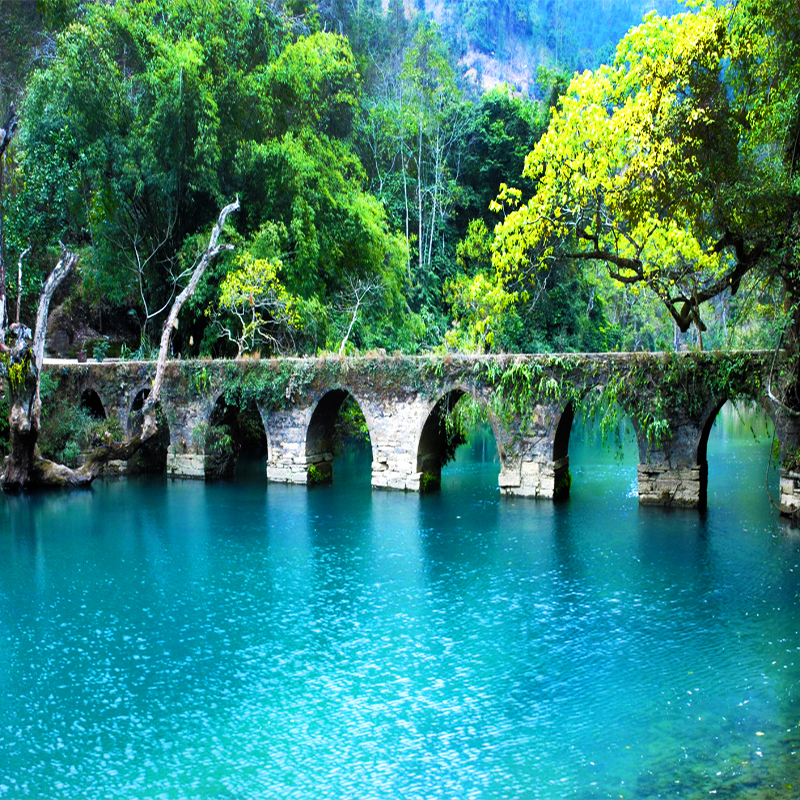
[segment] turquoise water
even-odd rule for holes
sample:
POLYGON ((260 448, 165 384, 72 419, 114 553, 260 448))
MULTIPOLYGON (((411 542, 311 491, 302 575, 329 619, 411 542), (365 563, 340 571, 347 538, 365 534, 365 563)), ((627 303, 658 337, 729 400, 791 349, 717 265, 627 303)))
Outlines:
POLYGON ((709 444, 709 507, 706 513, 639 508, 635 497, 636 455, 630 441, 613 451, 575 430, 570 445, 573 480, 571 500, 561 504, 499 498, 492 436, 476 436, 444 471, 441 494, 421 496, 370 491, 368 453, 348 451, 336 462, 334 486, 312 489, 264 485, 259 467, 230 484, 209 484, 143 479, 98 483, 91 492, 0 498, 0 798, 605 798, 791 798, 800 794, 800 714, 800 537, 776 518, 764 488, 770 436, 755 438, 741 418, 729 415, 715 429, 709 444))

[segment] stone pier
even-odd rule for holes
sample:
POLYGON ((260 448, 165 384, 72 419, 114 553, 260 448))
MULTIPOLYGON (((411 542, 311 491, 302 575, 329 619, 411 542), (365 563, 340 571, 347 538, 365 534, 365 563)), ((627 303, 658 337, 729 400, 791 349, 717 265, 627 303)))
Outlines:
POLYGON ((788 515, 797 516, 800 511, 800 473, 792 470, 781 470, 780 479, 780 505, 782 512, 788 515))

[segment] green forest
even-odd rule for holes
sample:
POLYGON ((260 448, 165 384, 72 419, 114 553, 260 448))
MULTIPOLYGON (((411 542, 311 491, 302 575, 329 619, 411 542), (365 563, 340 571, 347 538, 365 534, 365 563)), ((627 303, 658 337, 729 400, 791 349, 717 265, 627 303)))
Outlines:
POLYGON ((800 3, 796 0, 740 0, 726 4, 592 0, 457 0, 435 3, 230 0, 0 0, 0 148, 0 295, 5 288, 7 321, 31 321, 43 282, 66 245, 78 255, 77 269, 55 297, 48 346, 68 356, 87 347, 98 356, 152 357, 167 315, 223 207, 238 197, 242 208, 228 218, 223 236, 235 247, 216 258, 182 312, 171 343, 175 357, 387 352, 546 352, 736 348, 772 348, 795 341, 800 225, 800 3))

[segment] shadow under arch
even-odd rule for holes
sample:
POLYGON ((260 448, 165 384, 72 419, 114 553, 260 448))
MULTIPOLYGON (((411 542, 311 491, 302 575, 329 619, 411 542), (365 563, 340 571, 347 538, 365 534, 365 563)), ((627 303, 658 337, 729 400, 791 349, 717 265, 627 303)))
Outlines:
POLYGON ((149 388, 142 388, 136 393, 130 406, 127 421, 127 431, 129 435, 135 435, 141 431, 143 420, 142 410, 150 392, 149 388))
POLYGON ((569 467, 569 444, 575 413, 574 403, 569 400, 559 419, 554 436, 552 454, 554 469, 554 479, 553 500, 563 500, 569 497, 572 479, 569 467))
POLYGON ((103 420, 107 418, 106 411, 101 399, 97 392, 91 388, 87 388, 81 393, 80 402, 81 409, 86 410, 93 419, 98 420, 103 420))
POLYGON ((712 406, 702 426, 695 457, 695 463, 699 470, 699 488, 698 509, 703 510, 707 509, 708 493, 708 467, 707 452, 708 442, 712 429, 721 410, 729 401, 726 397, 712 406))
POLYGON ((369 422, 363 412, 362 406, 351 392, 344 388, 335 388, 327 391, 319 398, 309 420, 305 442, 305 451, 309 486, 333 482, 333 461, 337 448, 348 435, 351 426, 363 426, 366 430, 366 435, 372 449, 372 439, 369 422))
MULTIPOLYGON (((158 419, 158 433, 139 450, 128 462, 127 470, 128 474, 162 473, 166 471, 167 459, 170 437, 169 427, 163 410, 159 407, 157 411, 158 419)), ((144 419, 142 411, 150 392, 149 388, 142 388, 135 395, 130 407, 127 419, 127 436, 133 437, 141 433, 144 419)))
POLYGON ((238 460, 241 455, 259 458, 266 456, 268 448, 267 435, 261 415, 253 400, 242 407, 227 402, 223 393, 219 393, 211 408, 203 439, 205 457, 204 468, 206 480, 213 480, 229 478, 234 477, 238 460))
MULTIPOLYGON (((448 431, 447 420, 463 397, 473 397, 466 388, 455 387, 440 397, 430 410, 421 431, 417 448, 417 472, 421 473, 420 490, 424 492, 441 488, 442 467, 453 458, 458 447, 466 441, 461 431, 448 431)), ((489 423, 502 462, 502 456, 495 421, 490 418, 489 423)))

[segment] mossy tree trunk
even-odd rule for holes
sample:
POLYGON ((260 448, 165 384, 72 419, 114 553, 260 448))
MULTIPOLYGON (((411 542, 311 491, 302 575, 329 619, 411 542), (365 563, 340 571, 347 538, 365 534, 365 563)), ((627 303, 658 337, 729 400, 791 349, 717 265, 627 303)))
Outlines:
POLYGON ((9 328, 14 341, 10 350, 2 353, 2 361, 8 384, 10 412, 9 422, 10 434, 10 453, 5 459, 0 477, 0 486, 5 489, 19 490, 45 481, 45 475, 51 472, 51 463, 40 457, 36 448, 41 426, 40 376, 43 360, 46 325, 51 297, 78 260, 77 255, 63 247, 60 259, 45 283, 40 295, 34 333, 24 324, 16 323, 9 328))

